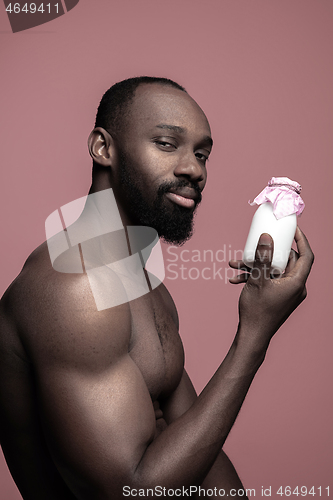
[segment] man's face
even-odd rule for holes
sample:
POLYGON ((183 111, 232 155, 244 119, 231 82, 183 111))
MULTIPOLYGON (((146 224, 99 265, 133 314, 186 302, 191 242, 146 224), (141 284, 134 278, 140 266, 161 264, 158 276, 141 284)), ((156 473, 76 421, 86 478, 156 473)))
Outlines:
POLYGON ((206 182, 206 161, 210 153, 212 144, 209 125, 204 114, 197 104, 186 93, 171 87, 150 84, 138 86, 121 139, 117 141, 119 155, 118 162, 118 200, 130 223, 153 227, 165 241, 180 245, 192 235, 194 211, 201 200, 201 194, 206 182))

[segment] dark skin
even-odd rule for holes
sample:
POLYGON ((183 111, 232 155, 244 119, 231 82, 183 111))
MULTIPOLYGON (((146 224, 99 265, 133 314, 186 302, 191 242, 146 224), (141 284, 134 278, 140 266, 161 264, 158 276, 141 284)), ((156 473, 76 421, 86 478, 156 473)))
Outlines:
MULTIPOLYGON (((184 367, 184 353, 178 330, 177 310, 164 284, 134 301, 101 311, 97 311, 86 274, 61 274, 52 268, 46 244, 41 245, 28 259, 21 273, 5 294, 1 302, 0 371, 1 442, 9 467, 24 499, 102 500, 123 498, 123 486, 138 489, 159 485, 174 489, 196 485, 208 488, 240 489, 242 485, 234 468, 222 449, 255 374, 264 360, 271 337, 306 296, 305 283, 313 261, 313 255, 304 234, 298 228, 295 236, 298 252, 292 252, 286 272, 280 279, 272 279, 265 270, 269 269, 273 240, 264 234, 258 244, 255 267, 261 278, 256 280, 242 262, 231 262, 230 266, 247 271, 231 282, 244 284, 239 303, 240 320, 235 338, 227 355, 201 394, 197 396, 184 367)), ((95 164, 91 193, 112 187, 124 225, 132 225, 126 195, 119 180, 119 148, 124 148, 132 161, 135 175, 148 200, 153 200, 160 183, 186 178, 203 189, 207 178, 205 162, 211 148, 209 124, 201 109, 188 95, 176 89, 155 84, 141 86, 137 89, 126 133, 121 138, 112 136, 103 129, 95 129, 89 139, 89 148, 95 164), (158 126, 162 124, 176 126, 183 130, 158 126)))

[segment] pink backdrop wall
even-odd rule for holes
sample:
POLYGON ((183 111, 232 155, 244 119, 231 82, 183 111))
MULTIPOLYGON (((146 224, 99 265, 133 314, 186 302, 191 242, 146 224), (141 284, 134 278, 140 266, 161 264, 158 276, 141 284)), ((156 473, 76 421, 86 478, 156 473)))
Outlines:
MULTIPOLYGON (((86 149, 86 139, 93 124, 96 107, 103 92, 114 82, 127 77, 144 74, 170 77, 185 86, 206 112, 211 124, 215 146, 208 165, 209 179, 197 220, 195 237, 183 249, 214 251, 214 263, 182 262, 179 248, 177 266, 196 267, 199 271, 190 271, 193 278, 205 267, 223 268, 220 274, 223 278, 227 263, 217 261, 216 252, 224 248, 234 251, 243 247, 253 212, 247 201, 257 195, 271 176, 287 176, 302 183, 306 209, 299 223, 311 242, 317 258, 308 285, 308 298, 281 329, 273 340, 265 362, 258 374, 225 446, 247 488, 272 487, 272 492, 280 486, 332 486, 332 373, 331 352, 333 348, 331 321, 332 173, 333 5, 331 0, 132 0, 81 1, 73 10, 48 24, 13 35, 4 8, 0 4, 1 134, 1 294, 17 275, 26 257, 44 238, 44 221, 49 214, 60 206, 86 194, 89 187, 91 163, 86 149)), ((172 279, 175 275, 168 269, 165 280, 178 306, 186 355, 186 366, 198 391, 202 389, 227 352, 237 326, 237 301, 241 288, 227 284, 221 279, 172 279)), ((6 500, 21 498, 9 474, 4 460, 0 457, 0 498, 6 500)), ((176 258, 165 251, 166 266, 176 258)))

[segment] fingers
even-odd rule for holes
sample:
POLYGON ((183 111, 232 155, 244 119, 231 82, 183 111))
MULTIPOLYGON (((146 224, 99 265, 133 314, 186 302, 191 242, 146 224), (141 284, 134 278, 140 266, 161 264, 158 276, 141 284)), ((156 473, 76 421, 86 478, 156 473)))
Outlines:
POLYGON ((263 233, 260 237, 258 243, 255 256, 255 261, 252 269, 244 264, 244 262, 240 260, 231 260, 229 264, 231 268, 246 271, 248 271, 235 277, 229 279, 229 283, 235 284, 244 283, 248 281, 250 277, 257 282, 258 279, 263 280, 271 277, 269 273, 270 270, 274 247, 274 243, 272 238, 268 233, 263 233))
POLYGON ((234 269, 242 270, 248 272, 232 277, 234 278, 229 278, 229 282, 232 284, 236 284, 245 283, 250 275, 251 268, 245 265, 243 261, 241 260, 230 260, 229 262, 229 266, 234 269))
POLYGON ((298 257, 297 251, 296 253, 295 250, 291 249, 287 265, 285 271, 285 275, 289 275, 294 268, 298 259, 299 255, 298 257))
POLYGON ((295 239, 300 257, 305 260, 308 266, 312 266, 314 259, 314 255, 312 251, 308 241, 306 237, 299 227, 297 226, 295 235, 295 239))
POLYGON ((251 269, 247 266, 245 265, 243 261, 239 260, 230 260, 229 262, 229 266, 234 269, 246 271, 248 272, 244 273, 243 273, 239 275, 229 278, 229 282, 233 284, 245 283, 247 280, 250 274, 251 269))
POLYGON ((248 279, 250 275, 249 273, 243 273, 241 274, 236 276, 232 278, 229 278, 229 282, 232 284, 236 284, 245 283, 248 279))
POLYGON ((296 262, 288 271, 288 275, 296 273, 300 275, 302 279, 306 280, 309 273, 311 269, 314 259, 314 255, 309 244, 307 239, 298 226, 296 229, 295 238, 296 243, 299 254, 299 257, 296 262))
POLYGON ((240 260, 230 260, 229 262, 229 266, 234 269, 242 270, 246 271, 250 271, 250 268, 244 264, 244 262, 240 260))

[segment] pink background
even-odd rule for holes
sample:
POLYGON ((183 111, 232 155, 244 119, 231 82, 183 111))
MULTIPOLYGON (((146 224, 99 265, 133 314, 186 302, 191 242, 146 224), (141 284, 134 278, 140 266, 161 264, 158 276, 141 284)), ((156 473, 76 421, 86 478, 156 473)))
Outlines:
MULTIPOLYGON (((169 77, 184 85, 205 111, 210 121, 215 145, 208 165, 209 179, 197 220, 195 236, 185 248, 192 250, 243 248, 254 209, 246 203, 260 192, 271 176, 287 176, 301 183, 306 207, 299 224, 310 240, 317 259, 308 283, 308 298, 276 335, 225 446, 247 488, 256 488, 259 497, 261 487, 298 486, 332 487, 332 405, 331 390, 333 341, 330 328, 332 306, 330 249, 332 245, 332 173, 333 5, 331 0, 133 0, 89 2, 82 0, 73 10, 48 24, 12 35, 4 6, 0 4, 1 112, 0 119, 1 141, 1 294, 18 273, 26 257, 44 238, 44 220, 55 209, 87 193, 90 184, 91 164, 85 142, 93 125, 96 107, 103 92, 117 80, 143 74, 169 77)), ((167 270, 166 283, 174 297, 179 310, 188 370, 198 391, 203 388, 227 352, 237 327, 237 301, 241 288, 219 280, 171 280, 167 270)), ((1 457, 0 461, 1 499, 12 500, 21 498, 1 457)), ((205 263, 182 263, 203 270, 205 263)), ((216 262, 219 268, 227 264, 216 262)))

